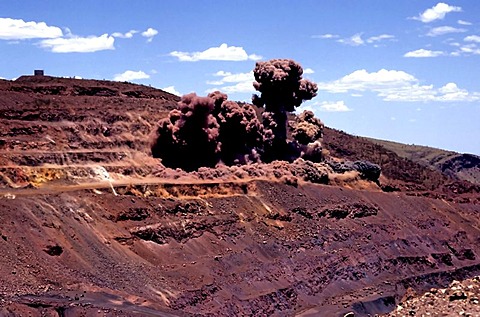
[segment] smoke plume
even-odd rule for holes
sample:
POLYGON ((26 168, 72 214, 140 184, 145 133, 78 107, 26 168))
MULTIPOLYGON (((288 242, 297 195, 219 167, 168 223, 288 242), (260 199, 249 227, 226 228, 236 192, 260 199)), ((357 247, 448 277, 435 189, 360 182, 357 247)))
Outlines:
POLYGON ((293 140, 287 142, 287 114, 292 111, 304 101, 313 98, 316 94, 317 88, 316 84, 302 78, 303 68, 293 60, 283 59, 276 59, 265 62, 257 62, 254 72, 255 78, 254 87, 262 94, 253 96, 254 105, 264 108, 261 122, 257 115, 257 110, 254 106, 230 101, 227 95, 218 91, 211 93, 206 97, 200 97, 193 93, 183 96, 178 104, 178 109, 172 110, 167 117, 159 122, 151 147, 153 156, 161 159, 164 166, 170 168, 178 168, 188 171, 198 170, 203 167, 216 167, 220 164, 229 166, 282 160, 292 162, 299 158, 307 159, 313 162, 320 162, 322 158, 322 148, 319 140, 322 136, 323 123, 310 112, 305 112, 298 116, 292 130, 293 140))
POLYGON ((255 109, 249 104, 241 105, 235 102, 227 100, 227 95, 217 91, 205 97, 200 97, 193 93, 183 96, 179 104, 179 109, 172 110, 167 118, 160 121, 151 148, 153 156, 160 158, 165 166, 179 168, 188 171, 196 170, 201 167, 215 167, 220 161, 226 165, 241 164, 260 161, 260 157, 263 151, 264 144, 268 142, 271 132, 266 131, 257 117, 255 109))
POLYGON ((156 137, 151 149, 154 157, 162 158, 162 162, 165 166, 178 167, 188 171, 197 169, 202 166, 213 167, 219 161, 220 145, 218 140, 219 136, 219 125, 216 119, 212 114, 215 106, 214 99, 207 97, 199 97, 195 93, 191 93, 182 97, 178 104, 179 108, 171 111, 168 117, 160 121, 156 133, 156 137))
POLYGON ((305 111, 298 115, 294 123, 290 125, 292 132, 292 136, 298 147, 300 152, 300 156, 305 159, 314 162, 319 162, 323 160, 321 140, 323 136, 324 125, 321 120, 315 117, 313 111, 305 111))
POLYGON ((315 117, 313 112, 305 110, 300 114, 296 117, 296 124, 292 133, 292 137, 300 144, 307 145, 314 142, 323 137, 323 133, 324 125, 321 120, 315 117))
POLYGON ((272 153, 270 153, 271 159, 284 158, 279 156, 284 156, 288 148, 286 141, 287 137, 287 113, 291 112, 303 102, 311 99, 316 96, 317 89, 317 85, 314 83, 302 78, 303 72, 303 68, 295 61, 288 59, 273 59, 273 60, 262 62, 257 62, 254 71, 255 82, 253 84, 255 89, 261 93, 260 95, 254 95, 252 99, 253 104, 259 107, 265 107, 264 120, 265 125, 271 127, 274 136, 272 148, 268 150, 272 153), (277 124, 272 125, 272 121, 277 124))
POLYGON ((263 150, 264 143, 268 137, 264 135, 264 128, 258 119, 254 108, 249 105, 245 105, 241 106, 236 102, 225 100, 220 106, 218 111, 217 118, 220 128, 220 135, 219 139, 221 146, 221 158, 222 162, 228 165, 237 164, 244 164, 250 162, 255 162, 260 160, 260 155, 263 150))

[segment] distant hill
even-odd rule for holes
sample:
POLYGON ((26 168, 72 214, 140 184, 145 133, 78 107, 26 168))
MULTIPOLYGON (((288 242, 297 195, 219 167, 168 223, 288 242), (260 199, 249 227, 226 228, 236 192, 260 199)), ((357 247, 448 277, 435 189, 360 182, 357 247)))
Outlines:
POLYGON ((325 128, 323 144, 331 156, 351 160, 366 160, 381 166, 383 178, 382 183, 383 189, 387 191, 396 190, 436 197, 458 196, 457 193, 469 193, 476 198, 480 192, 479 180, 480 181, 478 157, 467 154, 458 154, 441 150, 421 147, 419 153, 407 145, 370 139, 358 136, 353 136, 345 132, 330 128, 325 128))
POLYGON ((370 138, 366 138, 366 139, 387 149, 395 153, 400 157, 408 159, 426 166, 432 166, 441 172, 458 179, 468 181, 480 185, 480 157, 472 154, 461 154, 456 152, 443 150, 426 146, 410 145, 389 141, 381 140, 370 138))

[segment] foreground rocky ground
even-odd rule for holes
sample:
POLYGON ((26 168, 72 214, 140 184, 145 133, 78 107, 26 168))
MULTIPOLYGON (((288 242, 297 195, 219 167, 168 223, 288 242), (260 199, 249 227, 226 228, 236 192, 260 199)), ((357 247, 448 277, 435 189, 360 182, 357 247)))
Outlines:
POLYGON ((480 277, 471 278, 463 281, 454 281, 446 288, 433 288, 423 294, 417 294, 414 290, 408 291, 404 296, 404 300, 397 306, 395 310, 386 316, 471 316, 480 316, 480 301, 479 297, 480 291, 480 277))
POLYGON ((265 181, 249 183, 180 185, 176 184, 116 186, 117 197, 105 185, 92 189, 67 191, 50 188, 45 192, 17 191, 16 196, 0 200, 2 229, 1 251, 2 301, 5 313, 42 309, 47 312, 64 311, 73 314, 108 309, 112 314, 117 310, 126 314, 157 315, 161 312, 174 315, 204 315, 327 316, 353 311, 360 315, 385 313, 394 308, 410 287, 420 293, 456 279, 460 280, 479 274, 479 205, 454 205, 438 200, 410 197, 404 195, 344 189, 332 186, 304 184, 297 187, 265 181))
POLYGON ((407 160, 372 144, 353 145, 356 139, 332 130, 327 138, 331 154, 337 158, 364 159, 369 156, 382 162, 385 173, 378 184, 362 180, 355 175, 331 179, 328 185, 281 179, 238 179, 158 178, 158 162, 148 155, 149 136, 156 122, 175 106, 178 97, 151 88, 122 83, 27 77, 16 82, 0 81, 0 255, 0 316, 340 316, 349 315, 433 316, 478 315, 478 277, 480 273, 480 210, 478 186, 450 177, 407 160))

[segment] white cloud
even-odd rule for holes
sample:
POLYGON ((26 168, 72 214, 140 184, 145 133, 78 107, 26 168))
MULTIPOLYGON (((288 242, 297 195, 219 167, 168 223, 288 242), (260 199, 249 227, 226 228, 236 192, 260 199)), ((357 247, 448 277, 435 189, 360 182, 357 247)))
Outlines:
POLYGON ((480 48, 477 46, 480 41, 480 36, 475 35, 466 36, 463 40, 468 43, 463 43, 455 42, 454 39, 448 39, 446 42, 451 46, 455 47, 456 49, 457 50, 451 52, 447 54, 448 53, 441 52, 442 54, 440 55, 446 55, 458 57, 458 56, 467 55, 480 55, 480 48))
POLYGON ((459 91, 459 89, 455 83, 447 83, 447 84, 440 88, 439 87, 439 91, 446 94, 447 93, 454 93, 459 91))
POLYGON ((337 38, 340 36, 333 34, 324 34, 320 35, 313 35, 312 38, 325 39, 330 39, 337 38))
POLYGON ((436 27, 431 29, 427 34, 427 36, 434 37, 447 34, 454 33, 460 33, 465 32, 468 30, 461 28, 457 28, 449 26, 439 26, 441 27, 436 27))
POLYGON ((232 73, 230 72, 228 72, 221 70, 212 75, 217 76, 223 77, 232 75, 232 73))
POLYGON ((233 74, 229 72, 222 71, 218 71, 218 72, 214 74, 214 76, 219 77, 223 77, 220 81, 223 83, 228 83, 237 82, 248 81, 252 82, 254 81, 254 77, 253 72, 243 73, 239 73, 233 74))
POLYGON ((44 22, 33 22, 35 21, 26 22, 20 19, 0 18, 0 39, 5 40, 15 40, 32 39, 39 38, 43 39, 63 37, 63 33, 61 29, 57 27, 53 26, 49 26, 44 22))
POLYGON ((369 44, 376 43, 380 42, 384 40, 392 40, 396 37, 395 36, 388 34, 383 34, 376 36, 372 36, 365 40, 362 37, 363 33, 357 33, 350 37, 337 40, 337 42, 348 45, 353 46, 359 46, 364 45, 367 43, 369 44))
POLYGON ((303 74, 312 74, 316 72, 314 70, 310 68, 306 68, 305 70, 304 68, 303 74))
POLYGON ((382 91, 378 91, 378 96, 383 98, 384 101, 411 102, 424 102, 433 101, 437 100, 435 91, 433 85, 426 85, 412 84, 390 89, 385 89, 382 91))
POLYGON ((169 87, 161 88, 161 90, 162 90, 169 93, 179 96, 183 95, 182 94, 176 90, 174 86, 167 86, 169 87))
POLYGON ((84 53, 100 51, 105 50, 114 50, 114 37, 107 35, 109 34, 104 34, 98 37, 96 36, 82 37, 62 38, 48 39, 40 41, 40 46, 44 48, 50 49, 53 53, 70 53, 75 52, 84 53))
POLYGON ((340 101, 332 102, 325 101, 320 103, 316 103, 312 106, 319 106, 320 111, 327 112, 345 112, 352 111, 352 109, 348 108, 344 101, 340 101))
POLYGON ((116 32, 112 34, 113 37, 120 38, 132 38, 134 35, 135 34, 139 32, 135 30, 131 30, 125 33, 117 32, 116 32))
POLYGON ((217 47, 213 47, 201 52, 194 52, 190 53, 188 52, 174 51, 169 54, 170 56, 177 57, 179 61, 184 62, 194 62, 204 60, 231 61, 235 61, 258 60, 262 58, 260 55, 252 54, 248 55, 242 47, 230 46, 224 43, 217 47))
POLYGON ((474 43, 470 44, 461 46, 459 51, 455 52, 456 54, 457 52, 457 56, 463 53, 463 54, 467 54, 480 55, 480 49, 475 45, 477 44, 474 43))
POLYGON ((469 42, 473 42, 480 43, 480 36, 474 35, 470 35, 472 36, 468 36, 464 38, 464 41, 469 42))
POLYGON ((370 73, 365 70, 358 70, 335 81, 318 84, 319 90, 323 90, 332 93, 345 93, 353 91, 367 91, 374 92, 385 101, 412 102, 421 102, 438 101, 442 102, 449 101, 467 102, 480 100, 480 92, 469 92, 465 89, 461 89, 454 83, 448 83, 442 87, 437 89, 432 85, 420 85, 420 81, 412 75, 403 71, 383 69, 379 71, 370 73))
POLYGON ((458 20, 457 23, 461 25, 465 25, 467 26, 472 25, 472 23, 467 21, 462 20, 458 20))
POLYGON ((433 6, 433 7, 426 10, 418 16, 417 17, 413 17, 413 19, 421 21, 425 23, 429 23, 436 20, 443 19, 446 15, 447 13, 454 12, 460 12, 462 11, 461 7, 453 6, 451 6, 445 3, 440 2, 433 6))
POLYGON ((319 90, 324 90, 335 93, 340 93, 347 92, 351 90, 360 91, 383 89, 383 87, 400 87, 408 83, 416 81, 415 77, 407 73, 402 71, 381 69, 377 72, 368 73, 364 68, 363 70, 358 70, 338 80, 328 83, 322 83, 318 84, 319 90))
POLYGON ((227 93, 252 93, 256 90, 253 88, 254 76, 253 72, 243 73, 234 73, 222 71, 219 71, 212 75, 216 77, 221 77, 220 79, 213 81, 208 81, 207 84, 218 86, 222 86, 207 90, 207 92, 211 92, 217 90, 227 93))
POLYGON ((260 60, 264 57, 263 56, 256 54, 251 54, 247 57, 249 57, 249 60, 258 61, 256 60, 260 60))
POLYGON ((419 49, 417 50, 408 52, 404 54, 404 57, 418 58, 435 57, 445 55, 445 53, 441 51, 435 51, 423 49, 419 49))
POLYGON ((71 32, 70 28, 66 27, 65 26, 64 31, 65 32, 64 37, 70 38, 68 37, 74 37, 73 33, 71 32))
POLYGON ((439 87, 439 91, 442 95, 439 97, 444 101, 448 101, 469 100, 480 100, 480 94, 472 94, 471 96, 467 90, 458 88, 456 84, 454 83, 447 83, 446 85, 440 88, 439 87))
POLYGON ((388 34, 380 34, 382 35, 374 36, 373 36, 367 39, 367 42, 370 43, 379 42, 383 40, 391 40, 395 38, 395 36, 388 34))
POLYGON ((219 90, 225 93, 251 93, 255 92, 252 82, 249 82, 245 81, 243 82, 239 82, 233 85, 224 86, 216 89, 210 90, 211 91, 219 90))
POLYGON ((116 81, 132 81, 142 79, 147 79, 151 77, 143 71, 134 71, 128 70, 120 74, 117 74, 115 75, 113 80, 116 81))
POLYGON ((206 82, 209 85, 220 85, 224 84, 224 82, 220 80, 210 80, 206 82))
POLYGON ((366 44, 362 38, 361 39, 362 33, 358 33, 349 38, 341 39, 337 40, 337 42, 344 44, 354 46, 358 46, 366 44))
POLYGON ((147 30, 141 33, 142 36, 147 38, 147 41, 150 42, 154 39, 152 38, 158 34, 158 31, 156 29, 152 28, 148 28, 147 30))

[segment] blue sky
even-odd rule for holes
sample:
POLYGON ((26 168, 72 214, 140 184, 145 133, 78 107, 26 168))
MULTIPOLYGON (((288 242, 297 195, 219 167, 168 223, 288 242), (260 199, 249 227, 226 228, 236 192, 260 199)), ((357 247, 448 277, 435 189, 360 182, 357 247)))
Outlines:
POLYGON ((480 1, 472 0, 431 1, 421 0, 331 0, 289 1, 285 0, 199 1, 172 0, 104 1, 93 0, 75 1, 30 0, 18 1, 0 0, 0 78, 12 79, 44 68, 47 75, 128 81, 152 86, 180 94, 194 91, 201 96, 218 89, 228 94, 230 99, 249 101, 254 91, 252 85, 255 61, 276 58, 291 58, 303 65, 305 76, 319 85, 318 96, 301 107, 313 110, 326 125, 354 134, 414 144, 427 145, 462 152, 480 154, 480 1))

